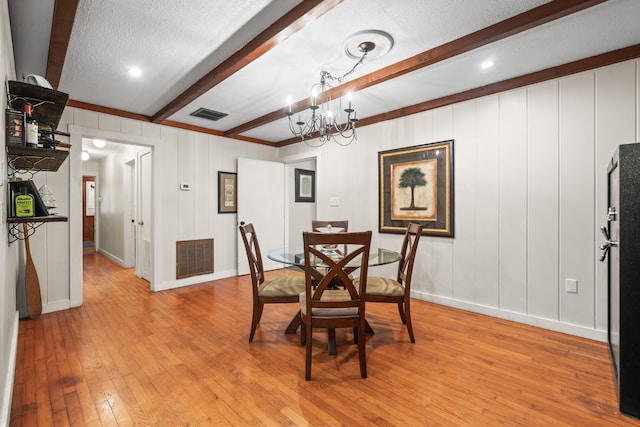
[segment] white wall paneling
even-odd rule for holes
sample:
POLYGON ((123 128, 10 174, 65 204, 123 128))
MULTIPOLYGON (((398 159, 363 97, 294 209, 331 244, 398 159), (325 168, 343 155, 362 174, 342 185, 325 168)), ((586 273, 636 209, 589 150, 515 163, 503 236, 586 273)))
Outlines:
POLYGON ((454 139, 454 200, 455 244, 453 248, 453 299, 475 303, 475 278, 477 269, 475 245, 476 237, 476 198, 477 184, 476 180, 477 138, 477 128, 466 124, 475 123, 476 109, 475 103, 468 102, 454 106, 453 113, 455 118, 454 139), (464 214, 455 215, 459 211, 464 214))
POLYGON ((509 311, 526 313, 527 277, 527 139, 527 113, 526 90, 522 89, 499 95, 500 103, 500 163, 499 167, 500 175, 499 191, 500 221, 499 229, 500 243, 500 308, 509 311))
POLYGON ((559 232, 558 214, 559 210, 559 195, 558 82, 554 81, 530 87, 527 92, 527 150, 527 216, 528 220, 527 263, 527 313, 533 316, 555 319, 558 317, 559 298, 559 232))

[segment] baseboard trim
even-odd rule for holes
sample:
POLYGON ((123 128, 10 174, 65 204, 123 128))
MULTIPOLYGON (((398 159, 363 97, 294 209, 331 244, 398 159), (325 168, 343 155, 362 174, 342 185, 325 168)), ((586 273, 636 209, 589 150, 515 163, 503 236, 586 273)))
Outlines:
POLYGON ((97 252, 105 256, 117 264, 121 267, 126 268, 124 267, 125 265, 124 260, 98 247, 97 252))
POLYGON ((176 280, 166 281, 156 286, 156 288, 152 291, 160 291, 178 288, 197 284, 201 284, 205 282, 237 276, 237 270, 228 270, 220 272, 211 274, 207 274, 195 276, 188 278, 176 280))
POLYGON ((588 328, 583 326, 565 323, 555 320, 542 318, 525 314, 503 310, 493 307, 485 306, 434 295, 422 292, 411 291, 413 298, 476 313, 529 325, 584 338, 603 342, 607 342, 607 331, 588 328))
POLYGON ((13 323, 12 332, 8 354, 5 382, 3 389, 2 400, 0 410, 0 426, 4 427, 9 426, 10 420, 10 415, 15 375, 15 371, 17 356, 19 321, 19 311, 16 311, 14 316, 13 323))

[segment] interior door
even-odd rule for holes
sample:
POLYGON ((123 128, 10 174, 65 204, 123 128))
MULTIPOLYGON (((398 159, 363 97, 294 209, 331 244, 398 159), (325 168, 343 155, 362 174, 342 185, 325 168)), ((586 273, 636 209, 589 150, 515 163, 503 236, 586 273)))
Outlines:
POLYGON ((137 251, 136 249, 136 274, 140 277, 151 282, 152 278, 152 253, 151 230, 152 221, 151 216, 152 175, 152 153, 150 151, 139 156, 139 186, 138 201, 139 199, 138 218, 136 234, 137 251))
POLYGON ((94 218, 95 216, 95 178, 92 176, 83 176, 83 185, 82 189, 83 195, 83 242, 94 242, 95 238, 94 218))
MULTIPOLYGON (((255 227, 263 257, 264 270, 270 270, 282 268, 282 264, 269 260, 266 255, 271 250, 284 247, 285 235, 285 167, 284 163, 250 159, 238 158, 237 195, 238 205, 237 216, 239 224, 252 223, 255 227)), ((239 231, 237 231, 238 245, 237 244, 238 275, 249 274, 247 255, 239 231)))

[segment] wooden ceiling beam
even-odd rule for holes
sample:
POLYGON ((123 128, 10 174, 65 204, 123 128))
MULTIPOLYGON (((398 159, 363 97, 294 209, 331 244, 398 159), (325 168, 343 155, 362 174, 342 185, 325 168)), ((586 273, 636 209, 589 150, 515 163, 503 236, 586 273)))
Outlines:
MULTIPOLYGON (((565 0, 550 2, 500 22, 424 52, 328 90, 329 98, 336 99, 350 92, 355 92, 407 74, 502 39, 602 3, 607 0, 565 0)), ((285 107, 282 108, 226 131, 224 135, 230 137, 283 118, 285 114, 285 107)), ((297 113, 306 109, 310 104, 310 97, 292 104, 292 112, 297 113)))
POLYGON ((272 25, 199 80, 168 104, 152 116, 152 122, 159 123, 166 119, 226 79, 266 53, 295 33, 324 14, 344 0, 304 0, 272 25))
POLYGON ((55 0, 50 37, 48 54, 45 79, 56 89, 58 88, 66 55, 79 0, 55 0))
MULTIPOLYGON (((358 126, 365 126, 414 114, 482 97, 523 87, 610 65, 640 57, 640 43, 628 47, 590 57, 520 76, 431 100, 365 118, 358 121, 358 126)), ((289 145, 300 142, 300 138, 293 137, 276 143, 276 147, 280 148, 289 145)))

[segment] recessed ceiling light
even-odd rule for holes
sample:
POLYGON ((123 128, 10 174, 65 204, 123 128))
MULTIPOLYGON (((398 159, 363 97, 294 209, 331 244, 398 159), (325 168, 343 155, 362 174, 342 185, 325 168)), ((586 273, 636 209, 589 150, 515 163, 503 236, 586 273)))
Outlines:
POLYGON ((480 64, 482 69, 486 69, 490 68, 494 66, 494 61, 492 60, 486 60, 480 64))
POLYGON ((142 70, 138 67, 130 67, 128 70, 128 72, 131 77, 140 77, 142 74, 142 70))
POLYGON ((95 146, 98 148, 102 148, 104 147, 106 143, 105 140, 99 139, 94 139, 93 142, 94 146, 95 146))

